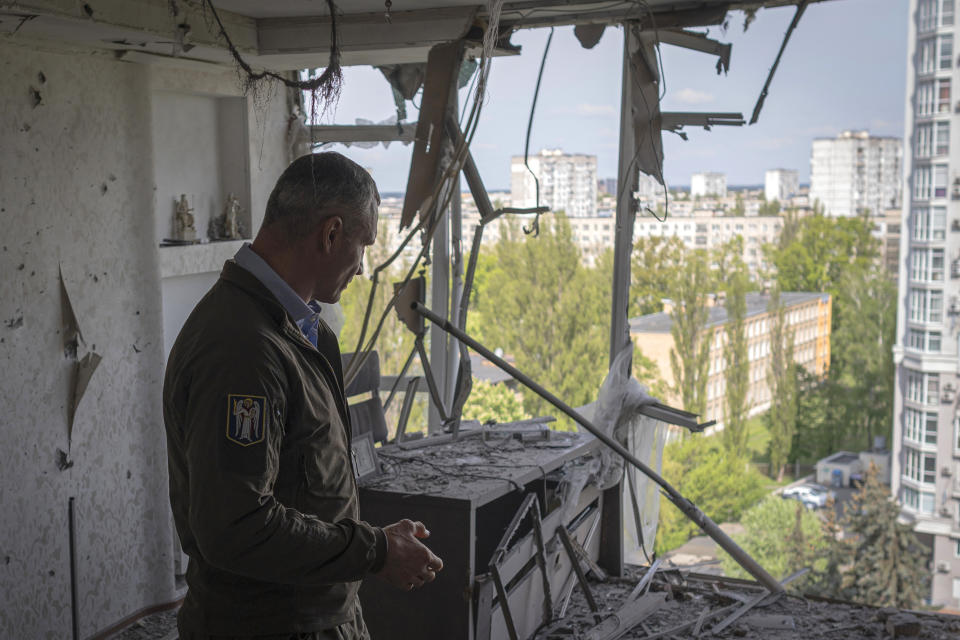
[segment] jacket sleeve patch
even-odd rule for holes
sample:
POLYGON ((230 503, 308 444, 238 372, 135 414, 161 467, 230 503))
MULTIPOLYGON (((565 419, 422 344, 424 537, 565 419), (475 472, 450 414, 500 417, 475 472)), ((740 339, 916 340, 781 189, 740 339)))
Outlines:
POLYGON ((226 439, 244 447, 264 442, 265 437, 265 430, 267 414, 267 402, 265 396, 257 396, 233 394, 227 394, 226 439))

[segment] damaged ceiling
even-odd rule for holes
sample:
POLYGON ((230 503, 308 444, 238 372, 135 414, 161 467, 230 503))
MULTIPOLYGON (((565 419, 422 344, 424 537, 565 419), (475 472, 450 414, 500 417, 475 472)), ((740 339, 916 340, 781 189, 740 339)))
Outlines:
MULTIPOLYGON (((129 61, 162 63, 165 58, 178 57, 178 65, 187 62, 231 64, 206 0, 92 0, 88 2, 29 0, 14 1, 0 0, 0 34, 102 47, 129 61)), ((479 41, 488 19, 487 3, 468 0, 341 0, 335 4, 343 65, 374 65, 425 62, 431 46, 463 38, 479 41)), ((321 0, 211 0, 238 50, 253 66, 281 71, 327 66, 331 36, 329 3, 321 0)), ((643 27, 697 27, 720 24, 728 10, 807 4, 798 0, 653 0, 643 1, 601 0, 576 2, 568 0, 528 0, 501 4, 499 55, 519 52, 509 44, 510 32, 519 29, 565 25, 615 24, 634 19, 643 27)))

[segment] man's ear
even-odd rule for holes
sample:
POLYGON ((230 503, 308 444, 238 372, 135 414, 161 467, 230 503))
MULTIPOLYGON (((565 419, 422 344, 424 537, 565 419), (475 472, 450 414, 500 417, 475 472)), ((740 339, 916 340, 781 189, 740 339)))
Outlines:
POLYGON ((319 226, 317 236, 318 247, 322 252, 327 253, 332 250, 343 231, 343 222, 341 216, 330 216, 322 221, 319 226))

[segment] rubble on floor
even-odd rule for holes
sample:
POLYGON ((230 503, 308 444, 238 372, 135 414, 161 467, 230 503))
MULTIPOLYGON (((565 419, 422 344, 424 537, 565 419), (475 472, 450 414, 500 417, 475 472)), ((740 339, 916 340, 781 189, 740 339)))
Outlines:
POLYGON ((604 582, 590 582, 589 586, 600 610, 593 615, 580 588, 576 588, 565 617, 543 626, 535 636, 536 640, 568 640, 575 637, 596 640, 634 639, 641 640, 702 637, 733 638, 762 638, 766 640, 838 640, 906 638, 921 640, 955 640, 960 637, 960 617, 942 614, 873 607, 810 597, 770 594, 756 583, 735 579, 662 568, 655 573, 645 594, 630 599, 647 568, 627 565, 623 578, 611 578, 604 582))

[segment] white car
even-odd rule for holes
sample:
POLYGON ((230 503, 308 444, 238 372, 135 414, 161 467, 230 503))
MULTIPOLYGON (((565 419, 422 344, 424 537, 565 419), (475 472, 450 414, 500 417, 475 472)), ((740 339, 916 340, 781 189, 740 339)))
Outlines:
POLYGON ((784 489, 782 493, 782 498, 798 500, 808 509, 817 509, 826 506, 828 499, 835 498, 835 493, 822 485, 814 483, 805 483, 784 489))

